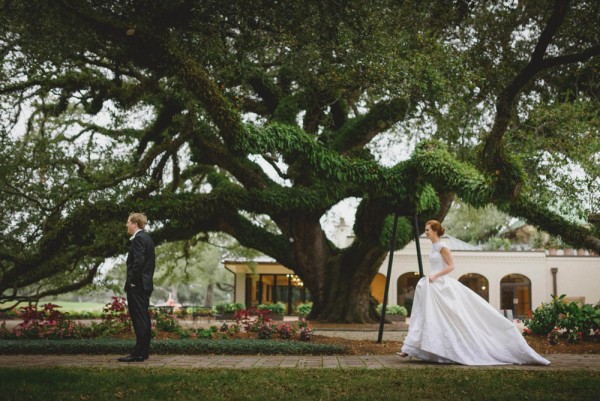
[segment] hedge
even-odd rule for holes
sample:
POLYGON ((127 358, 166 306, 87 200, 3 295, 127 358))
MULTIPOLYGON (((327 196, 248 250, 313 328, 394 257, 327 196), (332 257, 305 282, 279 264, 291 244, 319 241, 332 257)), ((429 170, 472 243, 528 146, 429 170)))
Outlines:
MULTIPOLYGON (((151 344, 151 354, 172 354, 195 355, 206 354, 229 355, 322 355, 347 354, 347 348, 329 344, 321 344, 299 341, 284 341, 249 339, 223 339, 219 340, 201 339, 180 339, 176 340, 153 340, 151 344)), ((28 340, 0 340, 0 355, 31 354, 128 354, 134 346, 135 340, 120 340, 101 338, 96 339, 28 340)))

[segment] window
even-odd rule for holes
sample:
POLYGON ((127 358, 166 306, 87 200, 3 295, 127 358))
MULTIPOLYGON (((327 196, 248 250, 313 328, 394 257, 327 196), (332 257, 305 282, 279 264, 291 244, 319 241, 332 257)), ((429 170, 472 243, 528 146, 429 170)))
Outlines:
POLYGON ((479 295, 489 303, 489 283, 487 279, 483 276, 479 274, 475 273, 470 273, 460 276, 459 280, 462 284, 466 286, 479 295))
POLYGON ((525 317, 531 309, 531 281, 525 276, 518 274, 510 274, 502 278, 501 283, 501 309, 512 310, 515 317, 525 317))

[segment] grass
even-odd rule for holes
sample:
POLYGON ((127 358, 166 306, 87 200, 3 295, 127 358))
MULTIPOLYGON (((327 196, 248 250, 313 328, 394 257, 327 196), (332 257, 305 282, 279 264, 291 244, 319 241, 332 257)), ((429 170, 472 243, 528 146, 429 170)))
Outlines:
MULTIPOLYGON (((77 313, 88 312, 101 313, 103 308, 106 303, 88 302, 78 302, 62 301, 58 300, 56 301, 44 300, 39 302, 39 306, 48 303, 56 304, 62 307, 58 309, 61 312, 77 313)), ((10 306, 15 303, 0 303, 0 308, 10 306)), ((17 308, 22 307, 28 305, 25 303, 18 306, 17 308)))
POLYGON ((31 400, 154 400, 195 400, 199 399, 220 400, 273 400, 292 399, 315 400, 396 400, 400 399, 489 400, 585 400, 596 399, 600 382, 600 372, 582 370, 572 371, 525 371, 519 370, 450 368, 444 369, 431 368, 395 370, 389 369, 243 369, 184 369, 126 367, 122 368, 38 368, 32 369, 0 368, 0 393, 4 401, 31 400))
POLYGON ((64 312, 74 313, 91 312, 101 313, 103 308, 106 303, 86 302, 79 302, 57 301, 46 301, 39 304, 52 303, 60 306, 59 311, 64 312))

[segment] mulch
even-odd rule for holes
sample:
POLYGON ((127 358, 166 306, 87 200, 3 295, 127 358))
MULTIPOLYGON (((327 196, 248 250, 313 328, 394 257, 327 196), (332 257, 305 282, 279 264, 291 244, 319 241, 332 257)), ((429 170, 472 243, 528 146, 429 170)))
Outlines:
MULTIPOLYGON (((310 341, 314 343, 336 345, 345 347, 350 355, 389 355, 399 351, 403 343, 399 341, 385 341, 378 343, 373 340, 355 340, 339 337, 334 337, 319 335, 313 335, 310 341)), ((525 339, 532 348, 541 355, 550 354, 600 354, 600 338, 583 341, 573 344, 569 343, 565 340, 555 345, 548 344, 546 337, 538 336, 526 336, 525 339)), ((237 333, 229 336, 231 338, 247 339, 256 338, 256 333, 237 333)), ((174 339, 179 337, 174 333, 158 333, 158 339, 165 339, 169 338, 174 339)), ((291 341, 289 340, 280 340, 283 341, 291 341)))
POLYGON ((597 336, 587 340, 576 343, 570 343, 565 339, 561 339, 558 344, 550 344, 545 336, 533 336, 524 336, 529 345, 540 354, 600 354, 600 337, 597 336))
MULTIPOLYGON (((349 353, 353 355, 377 355, 392 354, 399 351, 403 342, 395 341, 385 341, 381 344, 376 343, 376 341, 366 340, 352 340, 341 338, 315 335, 311 340, 316 343, 332 344, 345 346, 349 349, 349 353)), ((600 354, 600 340, 596 339, 594 340, 582 341, 575 344, 571 344, 565 341, 555 345, 550 345, 545 337, 535 336, 525 336, 526 340, 531 347, 540 355, 551 354, 600 354)))

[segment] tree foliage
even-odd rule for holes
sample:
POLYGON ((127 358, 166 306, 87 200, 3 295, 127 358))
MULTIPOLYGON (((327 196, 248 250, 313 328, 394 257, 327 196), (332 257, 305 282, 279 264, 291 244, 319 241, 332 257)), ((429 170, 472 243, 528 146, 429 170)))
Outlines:
POLYGON ((488 205, 482 208, 474 208, 456 199, 444 221, 444 226, 447 231, 457 238, 475 245, 483 243, 494 237, 504 228, 508 227, 512 218, 506 214, 500 211, 492 205, 488 205))
MULTIPOLYGON (((301 2, 185 0, 162 2, 139 0, 87 0, 27 1, 13 0, 2 3, 0 47, 1 72, 0 215, 0 300, 27 300, 80 287, 92 280, 101 260, 127 250, 122 224, 131 210, 146 211, 152 222, 153 236, 157 243, 188 240, 203 232, 224 232, 296 271, 314 296, 313 316, 323 320, 368 321, 368 287, 387 251, 391 214, 418 215, 421 222, 434 216, 442 220, 455 194, 475 207, 491 204, 583 247, 599 251, 598 227, 586 228, 563 209, 576 210, 579 217, 598 211, 598 75, 600 28, 594 18, 600 7, 596 1, 453 2, 381 0, 369 1, 305 1, 301 2), (326 237, 318 221, 332 206, 349 197, 361 198, 355 221, 356 240, 349 248, 337 249, 326 237), (383 152, 377 144, 390 140, 418 144, 407 159, 383 152), (556 176, 565 160, 582 174, 556 176)), ((410 239, 410 224, 400 223, 401 247, 410 239)))

